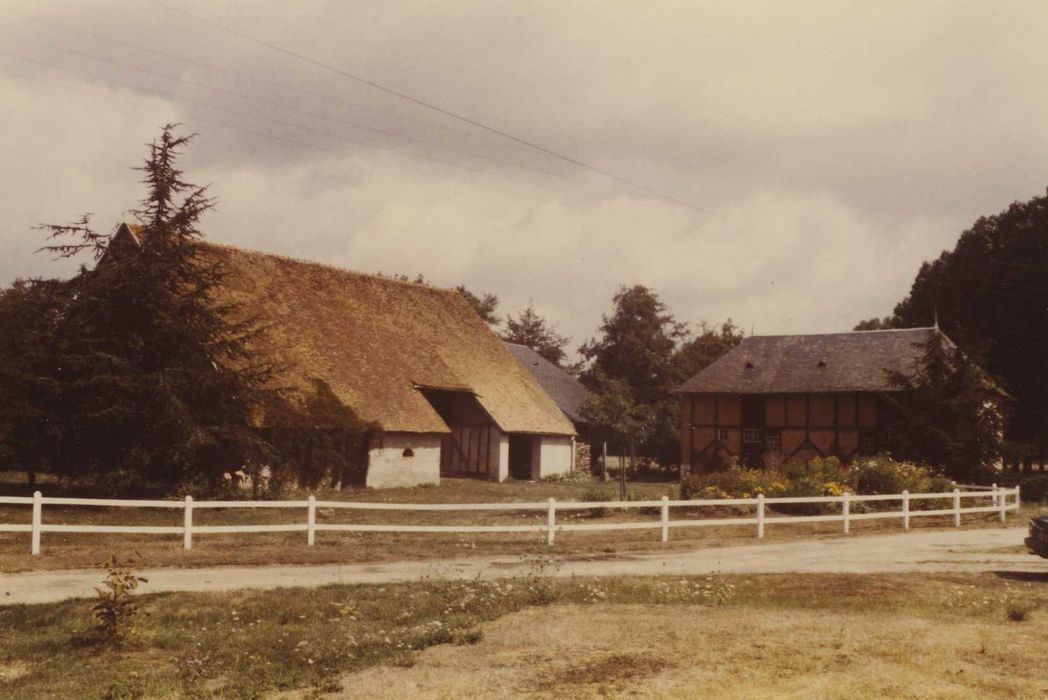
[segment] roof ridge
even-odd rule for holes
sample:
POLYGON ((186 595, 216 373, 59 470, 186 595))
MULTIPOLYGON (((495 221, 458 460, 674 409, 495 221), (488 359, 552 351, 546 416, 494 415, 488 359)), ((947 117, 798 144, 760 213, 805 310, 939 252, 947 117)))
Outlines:
POLYGON ((838 335, 855 335, 881 333, 889 333, 924 330, 926 331, 936 329, 932 326, 920 326, 918 327, 878 329, 843 331, 837 331, 814 333, 791 333, 751 335, 744 339, 757 338, 807 337, 812 337, 838 335))
POLYGON ((209 241, 201 241, 200 245, 224 250, 252 255, 258 255, 333 271, 343 274, 413 287, 419 287, 450 294, 457 294, 456 289, 437 286, 428 282, 417 282, 397 278, 379 273, 372 273, 349 269, 328 263, 293 256, 209 241))

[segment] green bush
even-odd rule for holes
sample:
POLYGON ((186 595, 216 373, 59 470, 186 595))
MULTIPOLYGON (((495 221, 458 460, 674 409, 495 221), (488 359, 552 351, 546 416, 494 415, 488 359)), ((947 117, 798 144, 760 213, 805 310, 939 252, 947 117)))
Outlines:
POLYGON ((1023 499, 1032 502, 1043 502, 1048 500, 1048 475, 1040 474, 1026 477, 1020 481, 1020 492, 1023 499))
MULTIPOLYGON (((881 455, 875 457, 861 458, 852 465, 851 474, 856 491, 860 494, 896 494, 906 490, 912 493, 933 492, 933 478, 936 485, 944 485, 942 479, 929 468, 909 462, 897 462, 886 456, 881 455)), ((950 490, 954 487, 951 481, 944 490, 950 490)))

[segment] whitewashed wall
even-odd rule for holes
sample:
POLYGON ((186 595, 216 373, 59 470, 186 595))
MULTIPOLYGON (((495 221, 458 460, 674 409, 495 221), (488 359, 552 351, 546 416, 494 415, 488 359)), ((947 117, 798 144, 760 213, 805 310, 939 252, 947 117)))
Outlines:
POLYGON ((533 443, 533 478, 543 478, 556 475, 568 474, 571 470, 573 459, 573 440, 571 436, 535 436, 533 443))
POLYGON ((498 482, 505 481, 509 476, 509 438, 507 434, 503 433, 496 428, 493 428, 492 437, 490 448, 489 463, 490 467, 489 478, 498 482))
POLYGON ((441 436, 428 434, 398 433, 386 433, 381 438, 381 442, 372 446, 369 450, 369 462, 366 480, 367 487, 385 487, 412 486, 424 484, 440 484, 440 456, 441 436), (414 454, 410 457, 403 456, 406 449, 412 450, 414 454))

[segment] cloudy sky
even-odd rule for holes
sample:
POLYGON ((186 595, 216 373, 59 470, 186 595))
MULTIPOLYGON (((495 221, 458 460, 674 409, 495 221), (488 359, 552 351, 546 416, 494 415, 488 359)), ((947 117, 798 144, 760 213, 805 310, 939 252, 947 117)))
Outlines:
POLYGON ((204 0, 0 0, 0 286, 20 276, 67 274, 69 268, 40 254, 39 222, 63 222, 90 211, 99 230, 110 230, 143 195, 136 166, 162 123, 178 122, 199 135, 182 161, 191 181, 211 184, 220 207, 203 222, 209 239, 374 272, 422 273, 436 284, 496 292, 506 313, 531 302, 577 344, 592 335, 619 284, 653 286, 681 320, 719 322, 727 318, 758 333, 845 331, 861 318, 886 314, 906 292, 921 261, 948 247, 975 218, 1044 192, 1048 179, 1048 42, 1048 2, 671 2, 458 0, 247 2, 204 0), (619 176, 639 188, 537 151, 336 72, 369 80, 619 176))

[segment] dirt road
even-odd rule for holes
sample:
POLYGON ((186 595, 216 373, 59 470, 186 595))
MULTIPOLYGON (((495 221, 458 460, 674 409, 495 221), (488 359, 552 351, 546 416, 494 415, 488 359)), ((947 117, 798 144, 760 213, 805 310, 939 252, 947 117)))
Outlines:
MULTIPOLYGON (((1022 546, 1026 528, 909 532, 886 535, 836 538, 699 549, 684 552, 613 555, 598 557, 553 557, 547 573, 559 576, 673 575, 776 573, 867 573, 1024 571, 1048 573, 1048 561, 1029 555, 1022 546)), ((415 580, 425 577, 449 578, 502 577, 518 575, 536 566, 533 562, 511 557, 414 562, 257 567, 221 567, 206 569, 155 569, 142 572, 150 581, 139 589, 144 593, 174 591, 219 591, 243 588, 270 588, 348 583, 384 583, 415 580)), ((98 570, 0 574, 0 605, 48 602, 92 595, 102 576, 98 570)))

